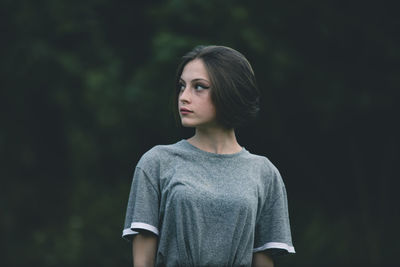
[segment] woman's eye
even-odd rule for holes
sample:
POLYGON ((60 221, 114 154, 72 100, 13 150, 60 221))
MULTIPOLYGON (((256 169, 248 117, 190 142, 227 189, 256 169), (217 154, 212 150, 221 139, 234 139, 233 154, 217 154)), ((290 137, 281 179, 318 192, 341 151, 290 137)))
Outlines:
POLYGON ((182 91, 185 89, 185 85, 181 83, 178 85, 178 89, 182 91))
POLYGON ((208 89, 209 87, 199 84, 195 86, 195 89, 198 91, 208 89))

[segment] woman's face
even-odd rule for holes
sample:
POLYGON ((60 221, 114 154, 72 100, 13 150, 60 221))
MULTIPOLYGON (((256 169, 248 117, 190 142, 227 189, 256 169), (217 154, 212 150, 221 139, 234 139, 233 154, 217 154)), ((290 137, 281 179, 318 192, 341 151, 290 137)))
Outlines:
POLYGON ((202 60, 200 59, 194 59, 186 64, 182 72, 180 79, 180 92, 178 98, 178 107, 182 125, 186 127, 211 127, 216 126, 216 110, 211 98, 211 83, 206 69, 202 60))

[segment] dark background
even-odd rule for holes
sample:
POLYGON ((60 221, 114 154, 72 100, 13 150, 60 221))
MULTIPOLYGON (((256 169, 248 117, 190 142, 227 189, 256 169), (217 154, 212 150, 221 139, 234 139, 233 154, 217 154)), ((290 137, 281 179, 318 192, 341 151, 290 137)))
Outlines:
POLYGON ((176 67, 182 55, 198 44, 216 44, 230 46, 242 52, 252 63, 262 94, 262 110, 256 122, 238 131, 239 142, 251 152, 267 156, 280 169, 288 191, 293 238, 297 254, 281 258, 276 266, 390 266, 398 261, 400 222, 398 203, 399 122, 400 54, 399 14, 394 5, 384 1, 232 1, 176 0, 164 1, 56 0, 20 1, 2 0, 0 4, 1 53, 0 128, 1 174, 0 195, 0 261, 2 266, 131 266, 131 245, 120 238, 132 173, 139 157, 154 145, 171 143, 190 136, 190 132, 176 127, 169 104, 176 67))

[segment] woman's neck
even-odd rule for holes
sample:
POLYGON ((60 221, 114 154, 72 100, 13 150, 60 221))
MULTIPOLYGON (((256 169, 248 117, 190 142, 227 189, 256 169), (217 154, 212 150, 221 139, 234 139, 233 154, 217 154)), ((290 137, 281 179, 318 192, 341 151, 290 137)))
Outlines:
POLYGON ((202 150, 213 153, 222 154, 233 154, 241 151, 242 147, 238 143, 235 134, 234 129, 214 128, 196 128, 195 135, 187 140, 191 144, 202 150))

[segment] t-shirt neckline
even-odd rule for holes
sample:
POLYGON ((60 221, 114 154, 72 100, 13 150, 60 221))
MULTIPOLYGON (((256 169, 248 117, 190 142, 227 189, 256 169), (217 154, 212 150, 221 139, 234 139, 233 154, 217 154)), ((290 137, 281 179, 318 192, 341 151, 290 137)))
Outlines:
POLYGON ((246 150, 244 146, 239 152, 228 154, 221 154, 205 151, 195 146, 190 143, 185 139, 183 139, 179 142, 181 143, 187 148, 197 153, 201 154, 205 156, 208 156, 220 158, 231 158, 240 156, 248 151, 246 150))

